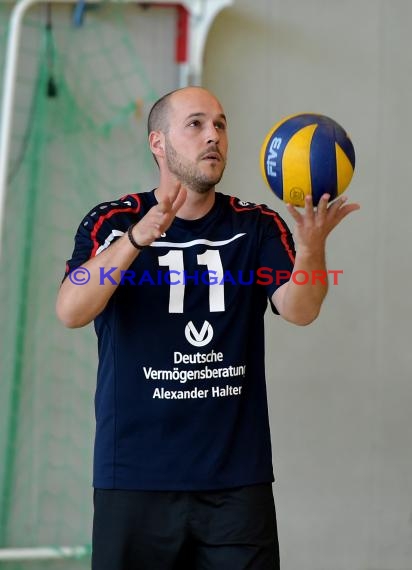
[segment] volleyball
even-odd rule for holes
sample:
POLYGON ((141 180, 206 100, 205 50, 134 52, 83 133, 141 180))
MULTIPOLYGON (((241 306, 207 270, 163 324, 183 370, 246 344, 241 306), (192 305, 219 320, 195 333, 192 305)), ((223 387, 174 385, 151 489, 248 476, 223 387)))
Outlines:
POLYGON ((283 201, 303 208, 307 194, 312 196, 315 207, 324 193, 330 194, 330 202, 346 190, 351 181, 355 166, 355 153, 353 145, 346 131, 334 120, 324 115, 313 113, 305 113, 287 117, 273 126, 267 135, 262 145, 260 155, 260 164, 262 175, 271 190, 283 201))

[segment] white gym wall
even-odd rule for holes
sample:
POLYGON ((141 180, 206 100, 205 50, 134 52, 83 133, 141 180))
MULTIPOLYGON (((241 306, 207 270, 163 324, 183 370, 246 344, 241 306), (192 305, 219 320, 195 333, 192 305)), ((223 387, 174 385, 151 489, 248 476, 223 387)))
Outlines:
POLYGON ((220 190, 274 207, 291 223, 284 205, 270 192, 261 179, 258 162, 260 144, 272 124, 288 114, 309 111, 326 114, 340 122, 352 137, 357 157, 356 173, 347 194, 351 201, 359 201, 362 209, 343 221, 328 241, 328 268, 343 271, 338 286, 331 286, 320 317, 312 326, 300 328, 285 323, 270 314, 267 319, 267 362, 278 517, 282 570, 412 570, 412 360, 410 324, 412 312, 410 246, 412 239, 410 216, 411 184, 410 178, 412 114, 409 106, 412 87, 412 2, 406 0, 238 0, 218 17, 208 38, 203 83, 223 99, 230 124, 230 163, 220 190))

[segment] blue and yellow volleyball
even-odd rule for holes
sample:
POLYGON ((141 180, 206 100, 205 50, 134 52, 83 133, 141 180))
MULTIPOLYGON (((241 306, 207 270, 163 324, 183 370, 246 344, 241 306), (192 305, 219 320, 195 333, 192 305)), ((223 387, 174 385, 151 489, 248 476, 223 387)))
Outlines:
POLYGON ((324 193, 330 194, 330 201, 342 194, 350 184, 355 168, 355 153, 353 145, 346 131, 334 120, 324 115, 313 113, 305 113, 288 117, 275 124, 267 135, 261 148, 260 161, 262 175, 269 187, 282 201, 303 208, 306 195, 311 195, 315 207, 324 193))

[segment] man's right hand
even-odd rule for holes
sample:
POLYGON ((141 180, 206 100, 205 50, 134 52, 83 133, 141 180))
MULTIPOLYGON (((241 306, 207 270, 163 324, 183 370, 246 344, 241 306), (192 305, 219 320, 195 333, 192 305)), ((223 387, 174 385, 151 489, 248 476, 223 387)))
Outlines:
POLYGON ((187 190, 182 186, 180 182, 176 182, 172 192, 149 210, 145 216, 133 227, 133 237, 138 244, 144 246, 150 245, 153 241, 159 238, 171 225, 178 211, 186 200, 187 190))

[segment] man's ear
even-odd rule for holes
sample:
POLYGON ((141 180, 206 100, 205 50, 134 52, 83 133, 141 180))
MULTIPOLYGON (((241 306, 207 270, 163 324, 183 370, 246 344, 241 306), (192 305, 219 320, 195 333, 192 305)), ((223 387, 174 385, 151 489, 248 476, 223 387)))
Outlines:
POLYGON ((152 131, 149 136, 149 144, 151 152, 158 158, 163 158, 165 155, 165 137, 163 132, 159 131, 152 131))

